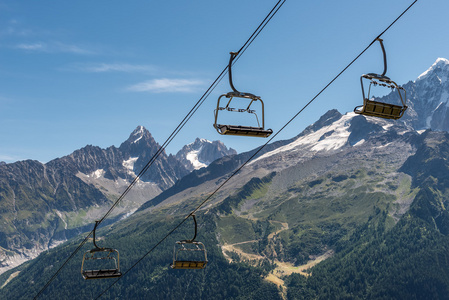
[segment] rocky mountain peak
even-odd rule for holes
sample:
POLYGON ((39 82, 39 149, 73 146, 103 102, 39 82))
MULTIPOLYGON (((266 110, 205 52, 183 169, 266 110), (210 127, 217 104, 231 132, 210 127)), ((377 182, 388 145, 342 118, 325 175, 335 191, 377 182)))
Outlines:
POLYGON ((449 60, 442 58, 438 58, 434 64, 414 81, 408 83, 403 86, 407 92, 407 102, 408 108, 403 120, 414 127, 415 130, 430 129, 434 130, 449 131, 449 112, 448 108, 449 104, 449 60))
POLYGON ((235 154, 237 153, 234 149, 230 148, 229 149, 220 141, 214 141, 212 142, 205 139, 196 138, 194 142, 184 146, 176 155, 175 157, 190 171, 204 167, 207 167, 211 162, 224 156, 235 154))
POLYGON ((449 60, 445 58, 438 58, 432 66, 418 77, 415 81, 415 83, 419 82, 420 81, 427 80, 432 79, 430 80, 436 79, 440 80, 442 82, 446 82, 447 80, 447 75, 449 72, 449 60))
POLYGON ((302 132, 297 136, 299 137, 315 132, 326 126, 330 125, 341 118, 342 114, 336 109, 333 109, 328 111, 323 115, 322 115, 318 121, 309 126, 302 132))
POLYGON ((130 134, 130 136, 128 139, 128 141, 132 143, 136 143, 140 141, 142 138, 147 139, 152 138, 152 137, 148 130, 144 127, 140 125, 130 134))
POLYGON ((130 135, 128 139, 120 145, 119 149, 124 153, 129 154, 129 156, 125 158, 134 157, 138 157, 145 153, 149 151, 148 155, 152 155, 158 150, 160 146, 154 139, 149 131, 144 127, 139 125, 130 135))
POLYGON ((148 143, 152 144, 156 142, 155 141, 150 132, 143 126, 140 125, 136 127, 136 129, 130 134, 129 138, 123 143, 137 144, 144 143, 148 143))

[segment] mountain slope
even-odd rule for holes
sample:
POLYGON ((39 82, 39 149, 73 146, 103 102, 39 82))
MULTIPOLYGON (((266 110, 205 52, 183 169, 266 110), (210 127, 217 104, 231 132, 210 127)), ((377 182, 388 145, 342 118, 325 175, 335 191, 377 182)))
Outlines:
POLYGON ((449 203, 447 195, 448 187, 446 179, 440 180, 439 175, 449 172, 448 166, 443 163, 436 172, 432 167, 435 159, 446 155, 446 148, 449 144, 447 133, 429 133, 420 137, 423 141, 416 153, 405 162, 402 169, 412 172, 417 169, 414 165, 418 160, 423 168, 414 180, 414 186, 420 189, 409 210, 394 227, 388 226, 388 216, 387 211, 380 212, 357 230, 347 241, 343 241, 339 246, 342 250, 334 257, 312 269, 312 275, 306 279, 297 275, 291 276, 288 283, 289 295, 288 299, 327 298, 343 298, 347 297, 369 299, 447 299, 449 288, 449 242, 448 238, 449 213, 447 209, 449 203), (434 147, 435 141, 440 147, 434 147))
MULTIPOLYGON (((314 289, 313 282, 321 283, 319 268, 310 278, 300 277, 299 282, 305 281, 300 293, 293 279, 300 275, 285 273, 287 269, 299 272, 308 261, 325 253, 337 253, 328 261, 340 263, 353 251, 363 251, 357 245, 366 245, 357 236, 366 236, 366 224, 374 224, 379 230, 374 236, 382 236, 400 225, 413 200, 422 194, 420 186, 412 186, 413 177, 399 170, 410 159, 421 156, 417 150, 425 144, 431 144, 429 139, 402 125, 351 114, 341 115, 332 111, 296 138, 268 150, 238 175, 230 188, 221 193, 197 214, 199 228, 197 240, 204 242, 208 251, 209 263, 205 270, 195 273, 170 271, 168 265, 172 258, 174 241, 191 237, 193 229, 189 220, 134 270, 105 296, 110 297, 120 295, 125 298, 144 297, 150 293, 156 296, 171 287, 170 296, 179 297, 186 292, 202 299, 212 297, 210 286, 215 288, 224 299, 235 296, 263 299, 278 299, 280 295, 274 285, 262 279, 275 277, 291 299, 301 298, 304 291, 313 295, 326 295, 314 289), (326 147, 328 140, 336 140, 337 147, 326 147), (266 173, 270 165, 275 165, 276 172, 266 173), (351 146, 351 133, 357 142, 351 146), (361 125, 367 128, 364 134, 361 125), (284 278, 278 274, 288 274, 284 278), (244 263, 249 257, 253 260, 244 263)), ((207 180, 173 194, 158 204, 139 211, 125 220, 99 231, 102 245, 119 249, 122 267, 125 271, 175 225, 230 173, 228 171, 212 180, 207 180)), ((36 285, 25 291, 17 289, 50 264, 58 265, 75 246, 77 242, 51 250, 34 263, 25 264, 18 275, 0 291, 0 296, 20 298, 32 296, 47 278, 36 280, 36 285)), ((66 290, 74 297, 97 295, 85 295, 90 285, 79 276, 80 252, 77 257, 45 293, 46 298, 66 290)), ((449 142, 443 133, 436 133, 434 139, 449 142)), ((0 277, 0 284, 12 274, 13 270, 0 277)), ((210 172, 211 165, 195 172, 210 172)), ((108 283, 99 283, 98 294, 108 283)), ((316 268, 326 265, 326 260, 316 268)), ((220 160, 225 163, 230 157, 220 160)), ((84 251, 93 245, 86 245, 84 251)))
MULTIPOLYGON (((45 164, 32 160, 0 165, 0 219, 3 225, 0 229, 0 272, 18 265, 28 259, 36 257, 39 253, 68 239, 91 227, 94 220, 107 211, 111 205, 123 192, 150 160, 160 147, 148 131, 139 125, 118 148, 113 146, 104 149, 90 145, 75 151, 71 154, 51 161, 45 164)), ((117 207, 112 214, 111 222, 131 214, 144 202, 154 197, 190 172, 173 156, 162 152, 156 161, 127 195, 127 200, 117 207)), ((227 149, 222 143, 216 141, 216 144, 227 149)), ((214 154, 220 156, 222 151, 214 154)), ((214 147, 209 147, 212 153, 214 147)))
MULTIPOLYGON (((124 281, 125 289, 114 288, 109 296, 120 294, 126 297, 134 297, 143 293, 143 289, 131 287, 145 286, 157 295, 167 282, 171 282, 174 295, 186 289, 180 288, 192 280, 195 284, 189 291, 201 298, 210 296, 208 286, 213 278, 234 286, 225 288, 227 294, 233 290, 249 297, 250 291, 242 292, 244 284, 224 280, 226 272, 233 274, 230 278, 239 278, 245 274, 256 274, 268 278, 288 269, 300 271, 309 259, 328 253, 336 252, 337 258, 356 244, 348 243, 367 223, 384 224, 378 236, 397 226, 406 214, 413 200, 422 194, 421 186, 413 186, 414 174, 409 175, 399 170, 415 157, 422 157, 420 149, 436 140, 449 144, 447 137, 442 133, 420 135, 405 125, 351 114, 342 115, 335 111, 330 111, 294 139, 280 143, 268 149, 232 179, 231 185, 223 190, 196 215, 199 222, 199 240, 205 242, 210 254, 210 265, 194 279, 187 273, 171 272, 166 268, 171 258, 174 242, 178 239, 184 239, 192 234, 191 222, 186 222, 178 232, 153 254, 149 262, 139 267, 133 275, 124 281), (253 257, 252 265, 262 267, 246 271, 241 263, 246 257, 253 257), (229 264, 226 260, 232 259, 235 263, 229 264), (202 277, 204 272, 210 272, 208 276, 202 277)), ((205 174, 206 180, 197 174, 195 183, 183 189, 176 185, 164 192, 175 191, 171 196, 161 198, 161 202, 143 208, 125 220, 101 231, 100 236, 107 235, 103 245, 120 249, 124 271, 176 224, 177 220, 198 205, 232 171, 230 157, 226 157, 192 173, 205 174), (216 176, 207 177, 216 166, 221 166, 216 176)), ((58 253, 68 253, 72 247, 65 246, 51 251, 44 264, 23 265, 23 271, 0 291, 0 295, 25 297, 16 288, 21 285, 58 253)), ((77 276, 75 281, 65 281, 79 263, 80 256, 54 284, 64 290, 78 290, 73 295, 82 296, 87 283, 77 276)), ((271 285, 257 278, 251 290, 258 299, 264 292, 260 288, 268 290, 267 299, 273 299, 280 296, 271 285)), ((290 285, 290 297, 296 288, 287 277, 277 277, 285 288, 290 285)), ((50 297, 59 291, 53 288, 46 291, 45 297, 50 297)), ((311 286, 306 286, 310 293, 316 292, 311 286)), ((242 159, 250 154, 236 155, 242 159)), ((426 155, 422 161, 430 162, 426 155)), ((10 277, 8 271, 2 278, 10 277)), ((225 287, 221 283, 216 289, 225 287)))
MULTIPOLYGON (((185 176, 159 195, 144 204, 132 216, 99 230, 102 245, 119 249, 123 270, 128 271, 141 257, 145 258, 104 296, 131 298, 152 296, 159 297, 233 298, 284 299, 337 298, 362 299, 393 298, 415 299, 429 297, 444 299, 449 287, 447 235, 449 231, 447 164, 445 159, 449 150, 449 136, 446 132, 422 131, 409 118, 406 122, 377 119, 349 113, 343 115, 332 109, 293 139, 268 145, 261 153, 238 173, 196 213, 198 224, 198 241, 204 242, 210 254, 208 267, 196 273, 172 270, 168 266, 173 258, 173 247, 176 241, 191 237, 194 229, 191 220, 187 220, 154 250, 149 251, 227 179, 233 172, 257 150, 222 158, 185 176)), ((59 266, 77 245, 78 240, 52 249, 38 258, 0 276, 0 297, 27 298, 34 295, 51 275, 53 266, 59 266)), ((96 297, 109 283, 98 283, 93 293, 89 282, 83 281, 79 273, 81 252, 74 259, 45 292, 45 298, 61 295, 96 297)), ((420 91, 411 89, 411 95, 423 95, 420 91)), ((425 103, 425 99, 411 100, 425 103)), ((93 246, 86 245, 83 252, 93 246)))

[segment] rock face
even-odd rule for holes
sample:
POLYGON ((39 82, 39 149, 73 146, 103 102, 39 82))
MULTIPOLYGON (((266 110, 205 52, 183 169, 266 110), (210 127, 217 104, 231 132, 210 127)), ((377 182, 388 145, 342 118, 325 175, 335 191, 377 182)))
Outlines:
MULTIPOLYGON (((131 134, 127 141, 121 144, 118 150, 123 154, 124 163, 122 163, 133 175, 139 173, 159 150, 160 146, 152 137, 148 130, 141 126, 138 126, 131 134)), ((171 154, 167 156, 164 150, 147 172, 141 177, 141 181, 154 182, 163 190, 171 186, 180 178, 186 175, 189 171, 174 157, 171 154)))
POLYGON ((221 141, 213 141, 213 142, 203 139, 197 138, 194 142, 185 146, 176 154, 176 158, 190 171, 196 170, 201 168, 206 167, 212 162, 224 156, 238 154, 235 150, 231 148, 228 149, 221 141))

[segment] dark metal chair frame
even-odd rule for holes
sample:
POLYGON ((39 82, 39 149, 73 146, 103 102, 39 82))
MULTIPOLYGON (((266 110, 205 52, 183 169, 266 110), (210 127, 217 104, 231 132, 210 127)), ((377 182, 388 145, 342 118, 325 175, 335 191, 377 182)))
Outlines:
POLYGON ((354 113, 364 115, 389 119, 398 119, 402 117, 407 109, 406 102, 406 91, 385 75, 387 70, 387 65, 386 54, 382 39, 378 38, 377 40, 380 44, 383 52, 384 64, 384 69, 383 73, 379 75, 374 73, 364 74, 360 77, 363 100, 363 104, 354 108, 354 113), (396 105, 368 99, 370 98, 371 85, 377 86, 377 85, 389 88, 397 91, 402 105, 396 105), (369 80, 370 83, 367 95, 365 94, 364 83, 364 79, 369 80))
POLYGON ((203 243, 194 241, 196 237, 197 233, 197 225, 196 218, 194 214, 192 214, 195 226, 195 232, 194 236, 191 240, 187 240, 177 241, 174 247, 173 259, 173 263, 171 264, 171 268, 176 269, 204 269, 208 262, 207 257, 207 252, 203 243), (185 251, 200 251, 205 255, 203 260, 179 260, 179 254, 185 251), (193 247, 189 245, 193 245, 193 247))
POLYGON ((120 265, 119 252, 115 249, 98 247, 96 243, 95 236, 97 226, 99 222, 97 220, 93 232, 93 243, 95 247, 84 254, 83 257, 81 269, 81 273, 84 279, 88 280, 93 279, 97 279, 118 278, 123 274, 120 271, 120 265), (85 270, 84 265, 85 261, 90 260, 105 260, 103 259, 114 260, 115 268, 111 269, 85 270), (103 254, 108 253, 104 256, 98 256, 99 253, 103 254))
POLYGON ((222 95, 218 99, 216 108, 214 111, 215 120, 214 127, 220 135, 252 136, 257 137, 269 137, 273 132, 271 129, 265 129, 264 112, 264 104, 260 96, 249 93, 243 93, 238 91, 234 86, 232 80, 232 64, 234 59, 238 54, 238 52, 232 52, 228 66, 229 82, 233 91, 222 95), (255 115, 259 127, 257 127, 234 125, 228 125, 218 124, 218 113, 223 110, 234 112, 247 112, 255 115), (243 98, 251 100, 246 109, 237 109, 230 107, 230 103, 235 98, 243 98), (255 111, 251 109, 251 105, 256 101, 260 101, 262 110, 261 118, 262 126, 260 126, 259 119, 255 111), (220 106, 220 101, 224 97, 229 99, 225 107, 220 106))

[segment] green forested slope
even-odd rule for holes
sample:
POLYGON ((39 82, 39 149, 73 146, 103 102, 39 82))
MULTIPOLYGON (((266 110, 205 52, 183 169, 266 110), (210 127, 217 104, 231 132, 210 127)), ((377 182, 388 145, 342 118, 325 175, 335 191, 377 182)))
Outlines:
MULTIPOLYGON (((449 299, 449 238, 443 234, 431 223, 423 219, 413 210, 405 216, 390 230, 386 230, 385 223, 388 217, 386 213, 382 212, 354 233, 349 240, 340 245, 341 251, 334 257, 324 262, 312 269, 312 276, 307 278, 297 275, 292 275, 288 281, 288 299, 307 299, 311 296, 320 299, 449 299)), ((429 199, 420 199, 421 204, 429 199)), ((428 214, 425 218, 432 218, 428 214)))
MULTIPOLYGON (((129 269, 204 199, 190 196, 167 205, 143 210, 120 222, 101 228, 98 233, 98 245, 116 248, 120 251, 122 272, 129 272, 103 295, 103 299, 279 299, 283 296, 288 299, 449 299, 449 214, 446 208, 449 204, 449 185, 445 175, 449 173, 449 164, 446 160, 449 141, 447 134, 427 132, 415 138, 416 152, 408 158, 393 157, 394 153, 382 146, 377 154, 373 152, 363 160, 354 158, 354 153, 342 152, 334 161, 340 164, 320 172, 294 177, 295 182, 286 188, 282 183, 286 177, 301 171, 303 166, 299 165, 286 171, 273 172, 262 178, 250 179, 232 194, 197 213, 199 228, 198 239, 207 246, 209 263, 204 270, 191 271, 170 269, 175 241, 192 237, 194 224, 189 219, 172 235, 131 270, 129 269), (308 270, 308 276, 287 273, 280 277, 283 295, 276 285, 263 279, 280 263, 297 267, 331 250, 334 255, 308 270), (222 252, 226 245, 230 249, 237 249, 247 256, 225 251, 226 258, 222 252), (244 261, 248 257, 256 258, 252 261, 244 261)), ((0 276, 0 288, 13 273, 21 272, 0 290, 0 299, 29 299, 34 297, 77 246, 77 240, 46 252, 36 259, 0 276)), ((110 286, 115 280, 84 281, 80 273, 82 252, 92 248, 92 244, 87 244, 68 264, 42 295, 41 299, 94 299, 110 286)))
MULTIPOLYGON (((176 240, 190 238, 193 232, 193 225, 187 221, 177 233, 171 236, 159 247, 144 259, 105 294, 103 299, 189 299, 193 298, 204 299, 279 299, 279 294, 275 285, 265 282, 262 277, 270 268, 269 264, 259 267, 250 267, 240 263, 228 264, 219 250, 214 234, 215 228, 214 221, 209 217, 199 218, 200 231, 197 240, 204 242, 207 246, 209 263, 204 270, 172 270, 169 266, 173 257, 173 247, 176 240)), ((120 248, 122 270, 126 271, 172 228, 181 220, 179 219, 149 222, 142 215, 139 221, 130 223, 124 222, 109 235, 106 240, 97 241, 99 245, 120 248)), ((50 277, 75 248, 76 244, 72 243, 49 251, 41 255, 39 259, 23 265, 20 274, 13 281, 0 290, 0 299, 29 299, 35 296, 50 277)), ((82 252, 92 248, 92 244, 88 244, 69 263, 55 280, 42 295, 40 299, 94 299, 110 285, 115 280, 95 280, 87 281, 83 280, 80 272, 82 252)), ((12 272, 12 270, 0 276, 0 287, 12 272)))

